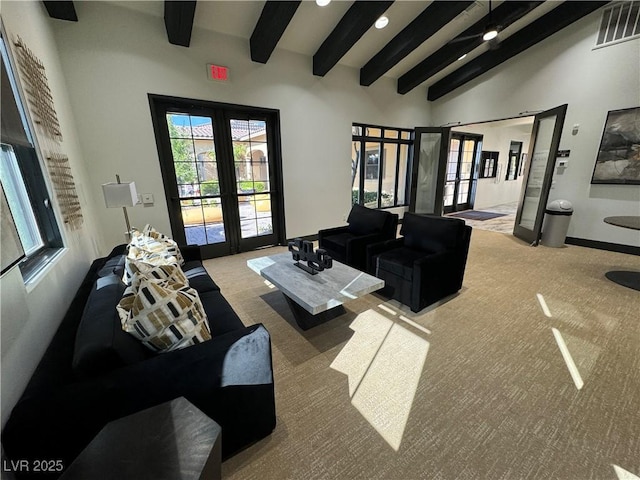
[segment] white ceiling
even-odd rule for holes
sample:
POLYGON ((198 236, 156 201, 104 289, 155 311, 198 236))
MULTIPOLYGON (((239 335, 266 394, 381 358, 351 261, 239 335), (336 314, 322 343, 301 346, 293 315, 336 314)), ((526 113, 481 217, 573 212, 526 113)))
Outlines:
MULTIPOLYGON (((299 7, 276 47, 312 57, 352 4, 352 0, 334 0, 326 7, 318 7, 314 0, 304 0, 299 7)), ((198 0, 195 13, 194 27, 221 33, 249 40, 265 4, 265 0, 198 0)), ((379 30, 372 26, 354 46, 340 59, 339 64, 359 69, 363 66, 430 4, 432 0, 396 0, 384 14, 390 19, 387 28, 379 30)), ((385 75, 395 80, 488 13, 489 0, 477 0, 465 11, 426 41, 388 71, 385 75)), ((501 32, 498 39, 504 39, 560 4, 560 0, 549 0, 501 32)), ((164 14, 164 4, 163 0, 125 1, 102 0, 127 8, 162 18, 164 14)), ((424 85, 432 84, 487 50, 489 45, 482 45, 466 55, 465 59, 454 63, 426 81, 424 85)), ((493 9, 502 4, 501 0, 491 1, 493 9)))

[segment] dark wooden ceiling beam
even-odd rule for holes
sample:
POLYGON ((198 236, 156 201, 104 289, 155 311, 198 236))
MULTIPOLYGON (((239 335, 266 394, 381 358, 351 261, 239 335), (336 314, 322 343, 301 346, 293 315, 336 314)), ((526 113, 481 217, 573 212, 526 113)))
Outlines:
POLYGON ((321 45, 313 57, 313 75, 323 76, 334 67, 337 63, 353 46, 391 5, 394 1, 355 1, 331 33, 321 45))
POLYGON ((552 35, 610 2, 606 1, 565 1, 559 6, 522 29, 500 43, 497 49, 489 51, 476 58, 429 87, 427 97, 429 101, 435 100, 449 93, 475 78, 552 35))
POLYGON ((59 19, 69 21, 77 22, 78 20, 73 1, 42 1, 48 13, 51 18, 59 19))
POLYGON ((405 57, 473 3, 472 1, 436 1, 431 4, 372 58, 360 69, 360 85, 369 86, 405 57))
POLYGON ((166 0, 164 3, 164 18, 168 39, 171 44, 182 46, 189 47, 192 31, 196 5, 197 1, 183 0, 166 0))
POLYGON ((267 62, 302 1, 284 1, 268 0, 264 6, 260 17, 255 27, 250 39, 250 49, 251 59, 256 62, 263 63, 267 62))
POLYGON ((396 91, 401 94, 407 93, 438 72, 457 60, 463 55, 469 52, 483 43, 482 35, 490 20, 502 30, 522 17, 543 3, 543 1, 531 1, 527 2, 521 1, 510 1, 502 4, 494 10, 491 15, 487 15, 399 78, 396 91))

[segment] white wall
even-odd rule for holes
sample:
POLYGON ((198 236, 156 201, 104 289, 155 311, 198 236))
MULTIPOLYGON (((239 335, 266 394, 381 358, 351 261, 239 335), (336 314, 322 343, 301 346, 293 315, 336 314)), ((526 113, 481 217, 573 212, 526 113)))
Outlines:
MULTIPOLYGON (((79 128, 79 138, 89 166, 91 180, 95 189, 118 173, 126 180, 135 180, 139 191, 153 193, 157 202, 152 208, 129 208, 132 225, 141 226, 149 222, 162 231, 170 230, 147 94, 151 93, 279 109, 281 121, 286 227, 287 237, 318 233, 318 229, 343 224, 350 207, 351 124, 356 121, 403 128, 429 124, 429 108, 422 90, 406 96, 396 95, 393 81, 383 78, 370 88, 360 87, 358 69, 336 67, 323 78, 312 76, 311 58, 276 49, 267 65, 250 62, 248 40, 194 28, 189 49, 168 44, 163 19, 100 2, 77 2, 76 7, 80 21, 76 23, 56 23, 54 28, 79 128), (223 84, 207 80, 206 63, 229 66, 231 82, 223 84)), ((122 212, 104 209, 101 213, 105 249, 121 240, 123 229, 122 212)))
POLYGON ((516 180, 505 180, 509 157, 510 141, 523 142, 522 152, 527 154, 531 135, 532 123, 526 125, 504 126, 504 122, 491 122, 487 123, 456 127, 452 130, 458 132, 474 133, 483 135, 482 150, 499 152, 498 162, 499 166, 497 178, 478 178, 475 200, 474 209, 479 210, 495 206, 518 201, 520 193, 523 177, 519 175, 516 180))
POLYGON ((97 255, 95 244, 95 211, 87 194, 94 190, 87 178, 83 157, 78 144, 74 118, 70 108, 64 76, 61 69, 49 18, 41 2, 20 2, 2 1, 2 19, 10 44, 18 34, 36 56, 43 62, 64 138, 61 149, 69 158, 83 210, 85 222, 81 229, 73 232, 65 231, 63 222, 59 221, 67 250, 34 284, 25 286, 18 268, 15 267, 0 278, 1 304, 1 418, 3 427, 13 406, 21 394, 65 312, 91 262, 97 255))
POLYGON ((640 246, 640 234, 636 231, 610 226, 603 222, 603 217, 615 215, 640 215, 640 186, 622 185, 591 185, 590 182, 607 112, 611 110, 640 106, 640 40, 638 39, 592 51, 601 13, 597 11, 444 97, 432 103, 433 120, 436 125, 451 122, 472 123, 477 121, 518 116, 518 112, 548 109, 566 103, 568 108, 559 149, 571 151, 568 166, 563 174, 556 174, 549 200, 564 198, 574 203, 574 213, 568 233, 571 237, 636 246, 640 246), (575 123, 580 125, 578 135, 572 135, 572 127, 575 123))

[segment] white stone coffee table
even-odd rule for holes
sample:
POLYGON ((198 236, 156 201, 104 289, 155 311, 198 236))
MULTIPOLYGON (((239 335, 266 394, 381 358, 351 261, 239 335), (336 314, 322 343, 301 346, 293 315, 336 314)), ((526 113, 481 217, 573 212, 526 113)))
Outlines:
POLYGON ((370 293, 384 287, 384 281, 334 260, 332 268, 322 271, 315 275, 310 274, 297 267, 290 251, 285 253, 248 260, 247 266, 277 287, 284 294, 297 322, 301 329, 305 330, 343 314, 345 310, 342 304, 347 301, 370 293))

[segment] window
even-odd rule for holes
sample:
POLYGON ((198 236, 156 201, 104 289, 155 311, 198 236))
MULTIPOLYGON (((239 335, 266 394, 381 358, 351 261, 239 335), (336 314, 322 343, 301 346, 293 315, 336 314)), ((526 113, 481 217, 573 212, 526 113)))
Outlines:
POLYGON ((352 157, 351 161, 352 203, 359 204, 372 208, 384 208, 407 205, 407 198, 411 156, 413 141, 413 130, 360 124, 352 124, 352 157))
POLYGON ((521 142, 516 142, 512 141, 510 145, 508 162, 507 171, 506 175, 505 180, 517 180, 520 164, 520 157, 522 149, 523 143, 521 142))
POLYGON ((19 264, 25 282, 29 281, 43 266, 47 264, 63 245, 61 236, 48 194, 48 190, 20 95, 3 35, 0 40, 2 75, 1 87, 2 103, 1 149, 0 180, 25 258, 19 264))
POLYGON ((640 1, 624 1, 620 2, 616 2, 604 9, 596 41, 596 48, 607 46, 640 37, 640 1))
POLYGON ((495 178, 497 175, 497 169, 499 154, 499 152, 491 151, 482 151, 481 158, 479 173, 479 178, 495 178))

